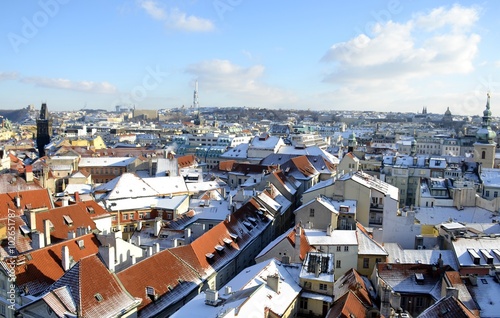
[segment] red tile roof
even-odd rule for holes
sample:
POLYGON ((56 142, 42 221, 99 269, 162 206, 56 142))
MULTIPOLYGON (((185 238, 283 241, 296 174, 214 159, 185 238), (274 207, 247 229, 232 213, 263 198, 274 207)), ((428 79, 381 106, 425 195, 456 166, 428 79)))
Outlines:
POLYGON ((94 234, 88 234, 83 236, 26 253, 10 259, 2 261, 8 264, 15 263, 16 284, 22 291, 25 287, 30 295, 36 295, 42 292, 64 274, 64 270, 62 266, 62 246, 68 246, 70 255, 75 262, 89 255, 95 255, 98 251, 99 242, 94 234), (78 240, 83 240, 84 248, 80 248, 78 244, 78 240))
POLYGON ((69 232, 76 232, 77 229, 82 227, 91 231, 96 229, 96 225, 90 216, 84 203, 82 202, 76 204, 52 209, 45 212, 39 212, 35 214, 36 220, 36 229, 41 232, 44 232, 44 220, 50 220, 52 224, 53 228, 50 233, 52 238, 58 240, 67 240, 69 232))
POLYGON ((25 191, 4 193, 0 193, 0 219, 7 218, 8 210, 9 209, 17 211, 17 215, 21 215, 24 209, 28 207, 28 208, 35 209, 44 207, 51 208, 53 207, 51 198, 49 193, 47 189, 38 189, 34 190, 29 190, 25 191), (19 194, 20 200, 20 208, 17 208, 15 199, 19 194))
POLYGON ((79 317, 111 317, 120 315, 139 305, 139 301, 130 295, 117 280, 116 276, 111 273, 96 255, 93 255, 83 258, 69 270, 48 289, 52 292, 64 286, 68 286, 73 300, 77 306, 76 310, 79 317))
POLYGON ((318 174, 318 172, 308 159, 307 156, 303 155, 304 156, 300 156, 292 158, 291 160, 295 166, 303 175, 307 177, 318 174))
POLYGON ((360 301, 352 291, 350 291, 344 295, 337 301, 334 304, 325 318, 339 318, 366 317, 366 309, 362 302, 360 301))
POLYGON ((196 163, 196 157, 193 155, 184 155, 186 156, 181 156, 177 158, 177 160, 179 168, 184 168, 194 166, 196 163))
POLYGON ((358 272, 354 269, 350 269, 341 277, 335 282, 336 291, 335 292, 335 301, 349 292, 353 292, 359 299, 363 303, 367 306, 373 306, 371 298, 364 281, 358 272))
POLYGON ((316 251, 309 243, 306 236, 303 227, 302 229, 300 225, 297 225, 293 231, 291 231, 287 237, 291 244, 295 247, 296 237, 296 233, 299 228, 301 229, 300 242, 300 260, 304 260, 308 252, 312 251, 316 251))
MULTIPOLYGON (((163 297, 171 293, 182 293, 184 291, 191 292, 194 288, 194 284, 201 283, 197 272, 185 263, 191 263, 193 256, 182 260, 178 256, 174 255, 173 250, 185 249, 189 249, 189 244, 175 249, 162 251, 116 274, 125 288, 135 297, 142 299, 142 302, 139 308, 140 311, 145 307, 152 304, 153 300, 147 294, 146 288, 151 287, 158 296, 163 297)), ((184 253, 174 253, 178 255, 184 253)))

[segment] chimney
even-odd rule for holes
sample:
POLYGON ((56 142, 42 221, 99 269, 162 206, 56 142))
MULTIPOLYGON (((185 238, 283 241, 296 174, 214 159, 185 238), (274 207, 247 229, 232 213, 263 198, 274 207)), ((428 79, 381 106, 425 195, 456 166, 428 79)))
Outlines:
POLYGON ((332 230, 331 225, 330 223, 327 227, 326 231, 326 235, 329 236, 331 236, 331 232, 332 230))
POLYGON ((78 192, 75 192, 74 194, 75 202, 80 202, 81 201, 80 196, 78 192))
POLYGON ((184 237, 186 244, 190 243, 191 241, 192 232, 191 228, 185 228, 184 231, 184 237))
POLYGON ((231 213, 228 213, 226 216, 226 223, 230 223, 231 221, 231 213))
POLYGON ((68 197, 64 197, 62 201, 62 206, 64 207, 69 205, 69 199, 68 197))
POLYGON ((44 226, 44 230, 45 246, 47 246, 51 244, 50 226, 50 220, 47 219, 43 221, 44 226))
POLYGON ((281 281, 279 276, 277 272, 276 274, 267 276, 267 284, 272 290, 278 294, 280 293, 280 289, 281 281))
POLYGON ((115 249, 113 246, 109 245, 103 245, 99 247, 99 254, 102 258, 106 266, 111 272, 115 272, 115 249))
POLYGON ((68 239, 72 239, 76 238, 76 234, 75 231, 68 231, 68 239))
POLYGON ((155 254, 160 252, 160 244, 158 243, 154 243, 154 252, 155 254))
POLYGON ((27 183, 32 182, 33 182, 34 178, 33 176, 32 167, 31 165, 27 165, 25 168, 25 178, 27 183))
POLYGON ((459 291, 457 288, 453 287, 446 287, 446 297, 451 296, 456 297, 454 298, 458 299, 459 291))
POLYGON ((162 223, 162 219, 160 217, 156 217, 154 223, 154 236, 157 237, 158 237, 161 230, 162 223))
POLYGON ((35 230, 31 232, 32 238, 31 236, 32 241, 32 245, 33 249, 39 249, 44 247, 45 246, 44 241, 44 235, 38 231, 36 230, 35 230))
POLYGON ((21 208, 21 200, 19 195, 18 194, 15 198, 16 202, 16 206, 17 208, 21 208))
POLYGON ((64 271, 66 271, 70 269, 70 259, 69 250, 68 246, 63 246, 62 249, 62 266, 64 271))
POLYGON ((131 263, 132 265, 136 264, 136 256, 135 255, 131 255, 131 263))
POLYGON ((28 214, 28 219, 30 227, 31 232, 32 231, 36 230, 36 216, 35 212, 34 212, 30 209, 29 208, 27 212, 28 214))
POLYGON ((318 278, 320 276, 321 272, 321 264, 319 263, 315 263, 314 266, 314 273, 316 278, 318 278))
POLYGON ((142 230, 143 222, 142 220, 139 220, 137 224, 137 230, 140 231, 142 230))
POLYGON ((139 234, 136 238, 136 245, 139 246, 141 245, 141 238, 139 234))
POLYGON ((302 229, 299 225, 296 229, 295 240, 295 257, 294 262, 300 262, 300 249, 301 231, 302 229))
POLYGON ((153 248, 152 246, 148 246, 147 249, 147 255, 148 257, 153 255, 153 248))
POLYGON ((232 289, 231 286, 225 286, 225 295, 230 295, 232 293, 232 289))

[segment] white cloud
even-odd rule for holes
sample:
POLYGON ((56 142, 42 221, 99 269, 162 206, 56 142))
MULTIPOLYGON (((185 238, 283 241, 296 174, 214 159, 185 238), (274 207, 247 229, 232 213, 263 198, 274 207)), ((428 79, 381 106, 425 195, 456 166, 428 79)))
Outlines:
POLYGON ((163 21, 167 28, 191 32, 203 32, 212 31, 214 28, 214 24, 208 19, 197 17, 193 15, 188 15, 177 8, 173 8, 170 10, 163 8, 154 0, 141 0, 137 2, 141 8, 145 10, 148 15, 150 15, 153 19, 163 21))
POLYGON ((21 82, 38 86, 43 87, 63 89, 70 90, 87 92, 105 94, 112 94, 118 92, 115 86, 107 82, 78 81, 72 81, 68 79, 64 79, 60 78, 57 79, 40 77, 26 77, 21 79, 21 82))
POLYGON ((279 88, 265 84, 261 79, 264 75, 265 69, 263 65, 256 65, 249 67, 244 67, 234 64, 227 60, 217 60, 209 60, 188 66, 187 72, 194 75, 199 82, 200 86, 200 90, 213 91, 219 94, 224 94, 237 103, 241 101, 246 101, 258 106, 264 106, 281 104, 285 105, 296 101, 296 98, 291 94, 279 88))
POLYGON ((389 102, 392 98, 384 96, 380 90, 390 90, 399 93, 393 98, 401 98, 403 93, 419 94, 413 84, 415 80, 428 80, 435 76, 443 76, 461 74, 469 74, 474 71, 474 59, 477 55, 480 36, 471 31, 479 16, 479 8, 456 6, 449 8, 437 8, 426 14, 418 14, 408 21, 401 23, 390 21, 386 23, 375 25, 370 35, 360 34, 346 42, 336 43, 324 54, 322 61, 333 65, 333 70, 324 74, 324 82, 332 83, 342 88, 337 92, 346 97, 353 97, 348 92, 355 92, 359 94, 374 93, 389 102))
POLYGON ((9 80, 14 80, 18 78, 19 76, 17 72, 0 72, 0 81, 9 80))

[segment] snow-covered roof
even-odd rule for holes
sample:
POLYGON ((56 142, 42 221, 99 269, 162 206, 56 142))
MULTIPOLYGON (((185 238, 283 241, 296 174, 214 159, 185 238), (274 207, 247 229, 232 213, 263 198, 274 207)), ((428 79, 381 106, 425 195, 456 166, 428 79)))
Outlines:
POLYGON ((134 157, 84 157, 80 159, 79 166, 80 168, 85 167, 122 167, 127 166, 135 161, 137 159, 134 157))
POLYGON ((305 191, 304 193, 308 193, 311 192, 328 187, 333 185, 335 181, 334 180, 333 178, 329 178, 329 179, 321 181, 317 183, 305 191))
POLYGON ((384 247, 388 254, 388 263, 415 264, 437 264, 440 256, 443 261, 443 265, 448 265, 454 269, 459 271, 459 266, 456 260, 455 255, 452 250, 434 250, 424 249, 420 250, 408 249, 403 249, 396 243, 384 243, 384 247))
MULTIPOLYGON (((149 209, 153 208, 169 210, 174 210, 178 208, 188 197, 187 195, 178 195, 180 196, 164 197, 147 197, 133 198, 114 200, 112 202, 113 206, 109 200, 108 203, 108 208, 112 211, 124 211, 138 209, 149 209)), ((187 211, 178 211, 181 213, 187 211)))
POLYGON ((184 180, 183 176, 165 176, 163 177, 147 178, 143 178, 143 181, 147 183, 150 187, 156 191, 161 194, 180 193, 185 193, 189 191, 184 180))
POLYGON ((498 295, 500 295, 500 284, 496 280, 496 278, 488 275, 482 276, 477 276, 477 286, 469 286, 469 290, 478 305, 480 309, 480 317, 498 317, 500 312, 500 303, 498 300, 498 295))
POLYGON ((307 239, 310 245, 314 246, 325 245, 358 245, 356 230, 332 230, 331 235, 327 235, 326 232, 327 231, 315 229, 304 229, 307 239))
POLYGON ((452 241, 453 248, 459 263, 461 267, 474 267, 479 266, 483 267, 492 265, 496 266, 500 266, 500 236, 494 235, 471 238, 463 238, 459 237, 452 241), (475 263, 474 258, 478 258, 475 263))
POLYGON ((480 176, 484 186, 487 187, 500 187, 500 169, 496 169, 484 168, 480 170, 482 171, 481 172, 480 176))
POLYGON ((358 255, 380 255, 387 256, 388 252, 381 246, 371 238, 363 231, 358 228, 356 232, 357 233, 358 247, 358 255))
POLYGON ((475 207, 464 207, 463 210, 458 210, 454 207, 421 207, 416 210, 415 217, 421 224, 434 225, 443 223, 451 220, 456 222, 477 223, 492 223, 493 213, 483 208, 475 207))
POLYGON ((296 301, 301 288, 297 283, 295 278, 288 272, 288 267, 273 259, 260 263, 247 268, 241 272, 218 291, 218 297, 220 304, 216 306, 212 306, 205 303, 206 293, 201 293, 175 312, 172 317, 223 317, 227 318, 236 317, 251 317, 257 312, 264 313, 267 308, 279 316, 284 315, 291 304, 296 301), (280 282, 279 293, 276 293, 268 284, 268 275, 277 275, 280 282), (230 290, 226 289, 228 286, 230 290))
POLYGON ((248 150, 249 144, 245 143, 242 143, 227 151, 220 156, 221 158, 226 159, 246 159, 248 150))

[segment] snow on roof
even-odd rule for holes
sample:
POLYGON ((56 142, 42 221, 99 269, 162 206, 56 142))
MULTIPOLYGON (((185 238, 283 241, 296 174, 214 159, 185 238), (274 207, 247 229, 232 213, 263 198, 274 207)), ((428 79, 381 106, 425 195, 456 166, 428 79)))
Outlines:
POLYGON ((356 232, 357 233, 358 245, 358 255, 382 255, 387 256, 388 252, 381 246, 372 239, 363 231, 362 231, 358 228, 356 232))
POLYGON ((163 177, 147 178, 143 178, 144 183, 145 182, 155 190, 159 193, 163 194, 178 193, 184 193, 188 191, 186 184, 182 176, 165 176, 163 177))
POLYGON ((120 167, 127 166, 137 159, 134 157, 84 157, 80 159, 79 166, 80 168, 85 167, 120 167))
POLYGON ((221 155, 220 157, 226 159, 231 159, 231 158, 235 159, 240 158, 238 159, 243 159, 247 158, 247 155, 249 144, 245 143, 242 143, 229 150, 222 154, 221 155))
POLYGON ((65 189, 64 192, 69 194, 73 194, 76 192, 78 192, 80 194, 90 194, 92 191, 92 185, 86 184, 68 184, 65 189))
POLYGON ((297 149, 295 146, 290 146, 284 145, 279 148, 277 152, 278 154, 289 155, 294 155, 298 156, 302 155, 315 156, 321 156, 329 161, 333 164, 339 164, 339 159, 333 155, 324 150, 317 146, 312 146, 301 149, 297 149))
POLYGON ((397 200, 399 199, 399 190, 398 188, 383 181, 363 172, 359 171, 352 175, 348 174, 341 177, 341 179, 346 180, 350 179, 369 188, 379 191, 385 195, 389 195, 392 199, 397 200))
POLYGON ((310 245, 314 246, 323 245, 358 245, 356 230, 332 230, 331 235, 327 235, 326 231, 315 229, 304 229, 307 239, 310 245))
POLYGON ((311 192, 328 187, 334 184, 334 182, 335 182, 333 178, 329 178, 329 179, 321 181, 317 183, 313 186, 306 190, 304 193, 308 193, 311 192))
POLYGON ((280 204, 276 201, 267 195, 263 193, 259 193, 257 197, 258 199, 263 201, 264 203, 270 207, 275 211, 281 211, 280 209, 282 208, 280 204))
POLYGON ((483 180, 483 185, 486 187, 500 187, 500 169, 497 169, 483 168, 480 175, 482 182, 483 180))
POLYGON ((414 264, 437 264, 440 256, 441 256, 444 265, 448 265, 454 269, 459 271, 459 266, 456 260, 454 252, 450 250, 431 250, 425 249, 421 250, 407 249, 403 249, 396 243, 384 243, 384 249, 388 252, 388 256, 387 263, 414 264))
POLYGON ((273 248, 280 242, 287 238, 287 236, 295 229, 292 227, 287 231, 279 236, 267 245, 260 252, 255 258, 256 259, 257 259, 263 256, 273 248))
POLYGON ((415 217, 421 224, 434 225, 448 222, 450 219, 456 222, 475 223, 491 223, 493 216, 491 212, 485 209, 477 207, 464 207, 463 210, 458 210, 454 207, 420 207, 416 212, 415 217))
POLYGON ((190 193, 196 193, 221 188, 217 181, 205 181, 203 182, 198 182, 186 183, 187 188, 190 193))
POLYGON ((452 240, 453 247, 460 266, 474 267, 479 266, 483 267, 492 265, 496 266, 500 266, 500 238, 495 235, 492 235, 493 237, 488 236, 471 238, 456 238, 456 240, 452 240), (476 264, 474 258, 479 257, 476 264))
POLYGON ((495 281, 495 277, 492 277, 488 275, 483 276, 477 276, 477 286, 468 286, 471 294, 477 303, 480 309, 480 317, 498 317, 500 312, 500 303, 498 300, 498 295, 500 295, 500 284, 495 281))
POLYGON ((268 136, 256 136, 251 140, 250 145, 251 148, 255 148, 272 149, 281 142, 283 145, 284 143, 281 138, 282 137, 266 135, 268 136), (265 137, 267 138, 262 138, 265 137))
MULTIPOLYGON (((158 209, 174 210, 178 208, 188 197, 187 195, 178 195, 180 196, 164 197, 150 197, 130 198, 115 200, 114 199, 112 203, 116 205, 111 205, 108 201, 108 206, 111 211, 124 211, 136 209, 150 209, 154 207, 158 209)), ((187 211, 178 211, 182 213, 187 211)))
POLYGON ((303 264, 299 275, 301 279, 314 280, 326 282, 334 282, 334 255, 329 253, 309 252, 306 257, 303 264), (319 263, 321 268, 319 273, 316 274, 315 265, 319 263))
POLYGON ((202 293, 198 295, 174 313, 172 317, 209 317, 224 316, 225 318, 236 317, 249 317, 258 312, 263 313, 268 308, 279 316, 284 315, 289 307, 297 298, 301 289, 294 278, 287 269, 288 267, 273 259, 257 264, 247 268, 241 272, 218 291, 218 297, 221 301, 220 305, 216 306, 210 306, 205 303, 206 293, 202 293), (267 285, 268 276, 277 274, 281 282, 278 294, 267 285), (232 289, 228 295, 226 292, 226 286, 232 289))

